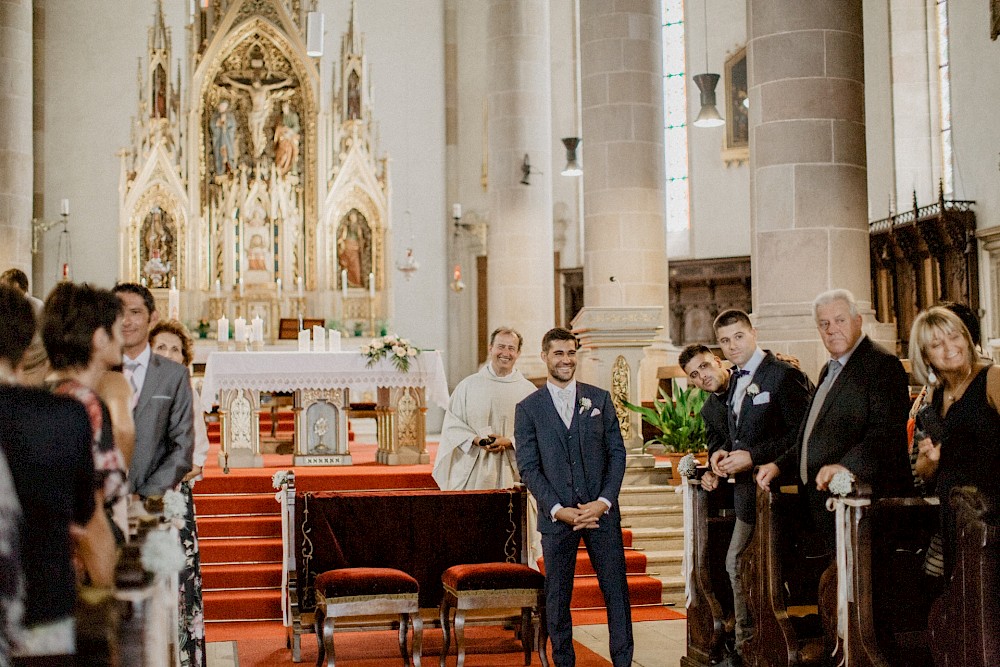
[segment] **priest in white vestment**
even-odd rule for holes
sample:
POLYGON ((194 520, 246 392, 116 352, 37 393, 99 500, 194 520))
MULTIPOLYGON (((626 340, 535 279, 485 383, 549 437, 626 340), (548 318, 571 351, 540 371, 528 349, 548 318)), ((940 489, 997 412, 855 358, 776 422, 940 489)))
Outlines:
MULTIPOLYGON (((440 441, 432 474, 441 490, 478 490, 510 488, 520 481, 515 458, 513 435, 515 405, 537 389, 514 366, 521 352, 522 336, 512 328, 500 327, 492 333, 488 350, 489 360, 478 372, 461 381, 452 394, 444 419, 440 441)), ((535 548, 538 537, 535 528, 536 506, 533 498, 529 498, 528 519, 528 533, 530 537, 529 564, 534 567, 541 550, 535 548)))

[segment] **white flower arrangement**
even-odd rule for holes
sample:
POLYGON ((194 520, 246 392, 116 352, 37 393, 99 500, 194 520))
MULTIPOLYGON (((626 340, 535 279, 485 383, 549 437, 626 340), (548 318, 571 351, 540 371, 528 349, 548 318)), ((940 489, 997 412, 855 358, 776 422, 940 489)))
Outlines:
POLYGON ((679 460, 678 465, 678 474, 683 477, 690 478, 694 476, 697 466, 697 462, 693 454, 688 453, 679 460))
POLYGON ((592 408, 592 400, 586 397, 581 397, 579 400, 579 414, 582 414, 592 408))
POLYGON ((831 494, 843 497, 851 493, 854 487, 855 477, 850 471, 842 470, 835 474, 829 483, 828 488, 831 494))
POLYGON ((172 574, 180 571, 184 568, 186 561, 185 553, 176 534, 170 531, 154 530, 147 534, 141 549, 141 562, 144 569, 152 574, 172 574))
POLYGON ((288 472, 290 471, 284 470, 279 470, 273 474, 272 479, 272 485, 274 489, 278 490, 282 490, 286 486, 287 482, 288 472))
POLYGON ((183 494, 170 488, 163 495, 163 517, 168 521, 172 521, 176 519, 185 520, 187 513, 187 504, 183 494))
POLYGON ((394 334, 389 334, 383 337, 375 339, 360 348, 360 353, 368 359, 367 366, 371 366, 384 358, 388 358, 396 369, 403 373, 408 372, 411 360, 418 356, 420 351, 417 347, 413 346, 408 339, 400 338, 394 334))
POLYGON ((757 395, 760 391, 759 386, 755 383, 751 383, 747 388, 746 393, 752 398, 757 395))

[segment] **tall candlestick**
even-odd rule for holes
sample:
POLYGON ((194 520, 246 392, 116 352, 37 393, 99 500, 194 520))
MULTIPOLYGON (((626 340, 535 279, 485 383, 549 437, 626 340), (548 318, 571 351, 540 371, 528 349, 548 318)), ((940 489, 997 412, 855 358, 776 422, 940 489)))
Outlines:
POLYGON ((179 320, 179 292, 176 287, 176 281, 175 277, 171 277, 170 286, 168 293, 168 319, 179 320))
POLYGON ((341 278, 342 298, 345 299, 347 298, 348 282, 348 273, 345 268, 341 273, 341 278))
POLYGON ((69 200, 70 199, 64 198, 61 201, 61 216, 69 216, 70 213, 69 200))
POLYGON ((242 277, 238 279, 238 294, 241 299, 244 295, 244 284, 243 279, 242 277))
POLYGON ((277 278, 276 281, 276 295, 279 300, 281 299, 282 293, 282 283, 281 278, 277 278))
POLYGON ((221 281, 217 278, 214 285, 215 289, 215 297, 217 298, 221 298, 221 281))
POLYGON ((303 293, 303 281, 302 276, 298 276, 296 279, 297 292, 297 296, 302 299, 303 293))
POLYGON ((460 203, 453 203, 453 218, 457 220, 462 217, 462 207, 460 203))
POLYGON ((374 274, 370 272, 369 277, 369 295, 372 300, 375 296, 375 287, 374 274))

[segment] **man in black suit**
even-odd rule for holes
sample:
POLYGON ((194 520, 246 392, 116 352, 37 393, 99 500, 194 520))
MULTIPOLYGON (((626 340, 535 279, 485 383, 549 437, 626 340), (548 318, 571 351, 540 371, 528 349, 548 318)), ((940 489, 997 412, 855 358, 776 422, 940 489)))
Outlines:
POLYGON ((757 332, 746 313, 739 310, 727 310, 719 315, 714 324, 717 339, 724 354, 734 367, 725 399, 714 398, 706 403, 708 414, 703 410, 709 435, 711 471, 703 477, 703 485, 713 489, 720 478, 733 478, 736 522, 726 559, 726 565, 734 595, 735 634, 736 650, 727 660, 730 665, 741 665, 740 650, 753 634, 753 622, 748 612, 738 560, 751 540, 756 518, 756 490, 751 472, 754 466, 769 462, 792 445, 806 411, 812 391, 812 384, 799 369, 761 349, 757 342, 757 332))
POLYGON ((123 303, 125 314, 123 328, 124 346, 123 371, 133 388, 133 414, 136 432, 135 445, 129 476, 131 491, 141 497, 161 495, 178 484, 193 467, 194 428, 193 396, 187 368, 152 352, 148 339, 150 330, 159 318, 154 299, 147 287, 133 283, 120 283, 112 289, 123 303))
POLYGON ((814 526, 830 552, 835 548, 834 515, 825 508, 829 483, 838 472, 848 471, 858 480, 870 484, 876 495, 912 493, 912 478, 908 466, 906 425, 910 403, 907 376, 899 359, 872 342, 862 331, 862 319, 853 295, 848 290, 838 289, 820 294, 814 302, 814 313, 821 339, 831 358, 820 374, 820 382, 794 444, 773 462, 760 467, 755 480, 762 488, 769 489, 771 481, 779 475, 794 477, 804 486, 814 526))
POLYGON ((624 475, 626 454, 614 407, 609 392, 574 380, 578 341, 570 331, 556 327, 543 336, 541 357, 548 369, 548 384, 521 401, 515 408, 516 459, 521 478, 536 499, 539 507, 538 529, 541 534, 545 569, 547 625, 552 644, 555 667, 572 667, 575 663, 570 606, 578 545, 582 537, 595 570, 607 609, 610 651, 614 667, 630 667, 634 648, 618 496, 624 475))

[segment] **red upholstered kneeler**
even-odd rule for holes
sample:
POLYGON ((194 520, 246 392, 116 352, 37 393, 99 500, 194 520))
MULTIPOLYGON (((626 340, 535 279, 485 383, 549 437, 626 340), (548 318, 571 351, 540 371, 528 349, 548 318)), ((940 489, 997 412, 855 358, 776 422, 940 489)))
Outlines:
POLYGON ((466 611, 472 610, 521 608, 521 637, 526 666, 531 662, 532 641, 536 642, 542 667, 548 667, 546 651, 547 636, 545 618, 544 576, 526 565, 502 562, 465 564, 450 567, 442 575, 444 594, 440 608, 440 620, 443 632, 443 642, 440 666, 445 667, 445 661, 449 651, 451 608, 455 609, 455 627, 457 658, 457 667, 463 667, 465 655, 464 627, 466 611), (538 633, 534 632, 534 618, 536 614, 539 618, 538 633))
POLYGON ((399 615, 399 645, 404 665, 409 666, 411 655, 407 648, 408 623, 413 624, 413 665, 419 667, 422 642, 422 623, 418 611, 419 584, 413 577, 399 570, 388 568, 357 567, 335 569, 323 573, 316 577, 314 585, 316 596, 315 627, 318 641, 317 667, 335 667, 335 660, 333 638, 335 619, 345 617, 399 615))

